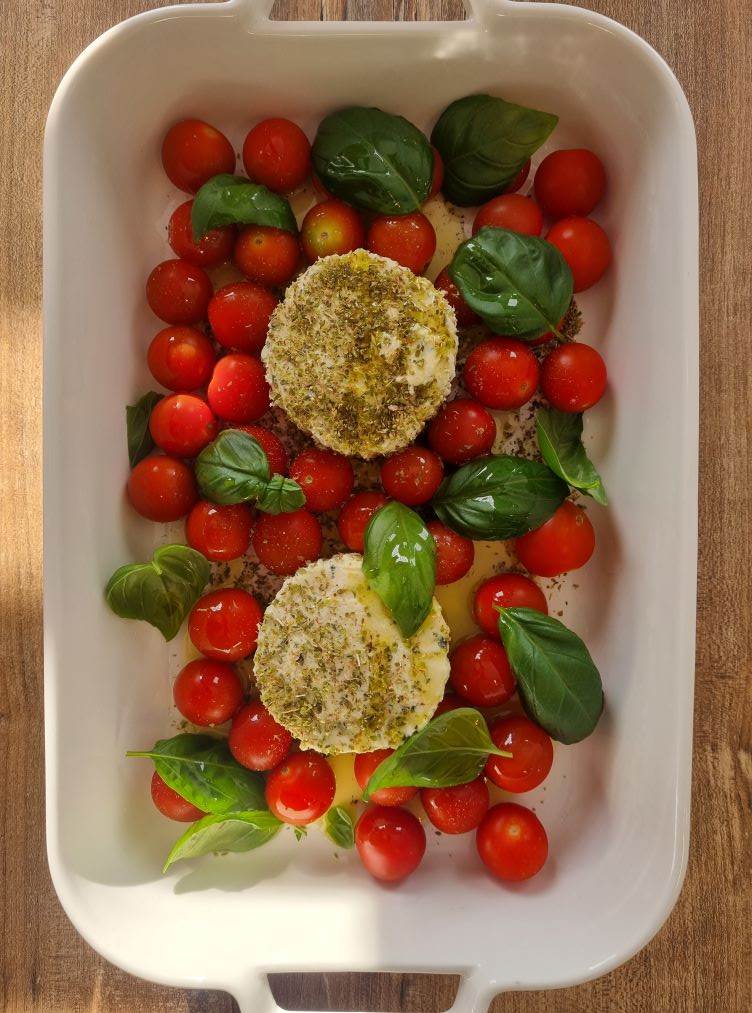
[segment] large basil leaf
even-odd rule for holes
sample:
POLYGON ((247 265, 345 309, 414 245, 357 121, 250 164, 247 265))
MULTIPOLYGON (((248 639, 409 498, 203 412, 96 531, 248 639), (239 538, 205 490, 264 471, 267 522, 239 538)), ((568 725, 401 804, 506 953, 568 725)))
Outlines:
POLYGON ((485 720, 475 708, 457 708, 431 720, 425 727, 411 736, 389 757, 378 766, 369 780, 362 797, 367 801, 373 793, 381 788, 405 786, 428 787, 444 787, 467 783, 480 775, 490 754, 509 757, 511 753, 497 749, 490 737, 485 720))
POLYGON ((184 733, 167 740, 159 740, 149 751, 128 751, 128 757, 147 757, 153 759, 157 774, 179 795, 206 813, 225 814, 229 812, 266 809, 264 782, 261 775, 242 766, 232 757, 226 741, 199 734, 184 733))
POLYGON ((225 505, 256 500, 259 509, 270 513, 291 512, 300 508, 305 502, 305 497, 299 485, 292 480, 278 475, 271 477, 268 459, 259 442, 250 435, 239 430, 228 429, 224 431, 198 455, 195 465, 197 483, 202 496, 212 502, 225 505))
POLYGON ((221 173, 207 181, 198 191, 194 199, 191 215, 193 239, 196 243, 210 230, 222 225, 239 224, 273 227, 297 234, 296 220, 287 199, 270 191, 264 186, 251 182, 247 178, 221 173))
POLYGON ((381 214, 402 215, 419 209, 426 200, 430 191, 433 168, 433 154, 427 138, 409 121, 376 108, 350 107, 327 116, 320 124, 312 149, 313 167, 324 187, 334 195, 358 207, 381 214))
POLYGON ((559 324, 569 307, 573 292, 573 282, 571 270, 560 251, 548 241, 492 226, 485 226, 458 247, 448 268, 449 274, 467 303, 495 333, 527 339, 537 337, 549 331, 558 332, 559 324))
POLYGON ((539 409, 536 415, 536 426, 538 442, 543 459, 552 471, 574 488, 582 491, 604 506, 609 502, 599 474, 588 457, 582 442, 583 420, 582 414, 564 412, 554 409, 539 409))
POLYGON ((247 852, 255 849, 269 842, 282 828, 283 823, 268 811, 249 811, 222 815, 207 815, 190 827, 176 843, 171 851, 163 868, 163 873, 175 862, 179 860, 199 857, 210 853, 247 852))
POLYGON ((184 619, 200 596, 210 576, 209 563, 201 553, 185 545, 173 544, 157 548, 150 563, 124 565, 116 570, 106 585, 105 596, 110 609, 117 615, 124 618, 145 620, 160 630, 166 641, 174 639, 184 619))
POLYGON ((516 456, 498 455, 476 459, 461 467, 453 474, 444 480, 432 502, 433 507, 440 520, 458 533, 477 540, 504 540, 524 534, 540 526, 551 517, 569 494, 569 487, 544 464, 516 456))
POLYGON ((601 677, 583 641, 574 633, 556 619, 529 608, 504 608, 499 610, 499 629, 510 664, 517 680, 519 695, 526 711, 552 738, 567 744, 578 742, 592 733, 602 712, 604 701, 601 677))
POLYGON ((323 819, 323 828, 328 838, 336 845, 345 849, 350 849, 354 847, 354 829, 352 817, 346 808, 342 806, 333 806, 328 810, 323 819))
POLYGON ((162 400, 163 395, 150 390, 133 405, 126 406, 127 441, 130 467, 132 468, 148 455, 155 446, 149 427, 151 413, 155 405, 162 400))
POLYGON ((528 159, 546 140, 558 122, 558 116, 510 103, 490 95, 471 95, 454 102, 442 113, 433 130, 431 140, 442 156, 445 172, 442 190, 447 199, 460 206, 479 205, 500 193, 511 182, 528 159))
POLYGON ((363 571, 370 586, 389 609, 404 636, 411 637, 419 630, 431 610, 436 574, 436 548, 434 540, 420 516, 408 507, 393 500, 374 514, 365 530, 364 545, 363 571))

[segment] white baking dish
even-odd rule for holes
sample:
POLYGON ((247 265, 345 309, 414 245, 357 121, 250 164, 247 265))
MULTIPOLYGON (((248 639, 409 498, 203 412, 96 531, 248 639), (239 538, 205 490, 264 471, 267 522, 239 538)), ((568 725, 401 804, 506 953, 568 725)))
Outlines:
POLYGON ((223 4, 168 8, 132 19, 94 42, 67 73, 51 108, 45 143, 45 639, 47 827, 50 868, 62 904, 83 936, 111 961, 145 978, 177 985, 228 989, 246 1012, 274 1010, 265 972, 288 970, 421 970, 462 974, 456 1010, 482 1010, 499 990, 562 986, 604 973, 639 950, 668 916, 683 881, 688 841, 695 613, 698 365, 696 156, 693 126, 686 100, 667 66, 641 39, 609 20, 573 7, 477 0, 466 23, 277 23, 268 20, 269 1, 231 0, 223 4), (612 394, 591 414, 589 436, 613 503, 608 511, 593 508, 600 546, 568 608, 567 621, 585 637, 604 675, 608 708, 596 735, 578 747, 560 748, 540 812, 549 832, 552 859, 541 877, 514 889, 494 884, 478 866, 472 839, 434 843, 418 873, 397 890, 375 886, 350 855, 333 860, 331 847, 312 834, 302 846, 292 839, 256 853, 178 866, 165 878, 158 870, 177 832, 145 802, 149 771, 124 753, 165 734, 170 705, 166 648, 155 630, 112 618, 102 602, 102 586, 117 564, 150 555, 154 530, 124 509, 124 405, 150 386, 143 351, 156 326, 141 295, 148 270, 163 256, 165 209, 177 199, 159 169, 158 144, 168 124, 192 114, 218 124, 239 145, 250 123, 264 114, 289 115, 311 132, 323 113, 342 104, 374 104, 406 115, 427 130, 450 99, 485 90, 560 114, 552 146, 592 145, 606 160, 610 191, 600 217, 615 239, 615 267, 608 281, 580 299, 587 320, 584 338, 600 346, 610 368, 612 394))

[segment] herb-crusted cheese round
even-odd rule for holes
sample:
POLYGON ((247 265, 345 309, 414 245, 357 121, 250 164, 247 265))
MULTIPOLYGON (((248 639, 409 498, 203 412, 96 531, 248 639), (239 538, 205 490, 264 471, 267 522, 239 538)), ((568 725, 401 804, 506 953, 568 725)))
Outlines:
POLYGON ((379 597, 370 589, 362 572, 362 556, 344 553, 327 560, 317 560, 287 579, 266 611, 259 633, 253 668, 262 701, 276 719, 301 741, 301 746, 327 754, 359 752, 398 746, 404 739, 427 723, 442 698, 449 671, 448 651, 450 634, 437 600, 420 630, 411 638, 404 637, 379 597))
POLYGON ((311 434, 318 443, 341 453, 368 459, 407 447, 448 396, 455 371, 457 340, 455 313, 432 283, 393 261, 360 249, 345 255, 333 255, 317 261, 289 286, 284 299, 274 311, 262 355, 273 402, 284 410, 298 427, 311 434))

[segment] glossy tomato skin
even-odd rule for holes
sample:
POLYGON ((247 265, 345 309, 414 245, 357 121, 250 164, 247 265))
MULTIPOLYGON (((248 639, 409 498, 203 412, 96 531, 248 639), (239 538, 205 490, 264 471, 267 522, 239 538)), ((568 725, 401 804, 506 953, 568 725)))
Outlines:
POLYGON ((184 666, 173 683, 173 697, 177 709, 186 719, 199 726, 210 727, 222 724, 231 719, 240 706, 243 698, 242 682, 233 667, 225 663, 202 658, 190 662, 184 666))
POLYGON ((153 771, 150 788, 152 800, 160 813, 170 819, 180 822, 195 822, 207 814, 182 797, 165 783, 158 773, 153 771))
POLYGON ((521 574, 513 573, 503 573, 490 578, 482 583, 475 592, 473 606, 475 620, 484 632, 496 639, 501 639, 498 627, 498 614, 495 607, 531 608, 548 615, 548 606, 545 596, 540 588, 529 578, 521 574))
POLYGON ((373 253, 389 258, 410 269, 417 274, 422 274, 430 262, 436 250, 436 234, 432 224, 422 212, 414 212, 403 216, 376 216, 368 230, 366 242, 367 248, 373 253))
POLYGON ((264 427, 253 425, 234 425, 229 427, 246 433, 254 438, 260 444, 266 455, 271 475, 277 474, 286 475, 288 467, 287 453, 283 443, 274 433, 264 427))
POLYGON ((305 507, 296 511, 277 515, 261 514, 258 518, 252 539, 253 548, 260 562, 275 574, 286 576, 295 573, 299 568, 320 557, 323 540, 321 527, 317 519, 305 507))
POLYGON ((285 230, 272 227, 251 225, 242 230, 235 244, 234 259, 236 264, 249 280, 265 287, 274 288, 286 285, 297 271, 300 262, 301 252, 297 237, 285 230))
POLYGON ((333 198, 316 205, 307 212, 303 220, 300 237, 302 250, 309 264, 324 256, 337 254, 341 255, 365 246, 366 234, 364 226, 357 211, 345 203, 333 198))
POLYGON ((161 329, 154 337, 147 352, 147 362, 152 375, 162 386, 177 392, 189 392, 205 386, 211 377, 216 360, 216 356, 211 341, 201 332, 191 327, 175 325, 161 329))
POLYGON ((489 809, 477 830, 476 844, 481 860, 493 874, 504 881, 517 882, 526 880, 537 874, 544 867, 548 854, 548 839, 542 824, 532 811, 516 803, 500 803, 489 809))
POLYGON ((595 533, 591 522, 584 510, 569 500, 565 500, 550 519, 540 527, 515 540, 515 551, 522 565, 530 572, 539 576, 552 577, 584 566, 590 559, 595 548, 595 533))
POLYGON ((187 458, 194 457, 215 438, 218 428, 216 419, 208 404, 202 398, 186 393, 175 393, 165 397, 154 406, 151 413, 149 425, 151 434, 155 444, 167 454, 187 458))
POLYGON ((428 201, 437 196, 443 184, 444 176, 444 166, 442 157, 435 145, 431 145, 433 157, 433 164, 431 185, 427 199, 428 201))
POLYGON ((212 332, 217 342, 226 349, 257 355, 261 352, 266 339, 270 317, 279 302, 272 292, 252 282, 235 282, 220 289, 214 294, 208 305, 207 313, 212 332))
POLYGON ((169 244, 178 257, 202 267, 209 267, 222 263, 231 257, 235 239, 235 231, 233 225, 223 226, 210 230, 196 243, 193 239, 191 219, 193 200, 189 200, 178 206, 170 218, 167 231, 169 244))
POLYGON ((211 561, 230 561, 241 557, 247 551, 250 544, 254 515, 252 509, 245 503, 226 505, 219 505, 201 499, 193 508, 186 519, 185 530, 187 543, 211 561))
POLYGON ((258 771, 270 770, 279 765, 288 755, 292 742, 292 737, 289 731, 277 722, 266 708, 259 701, 254 701, 241 708, 234 716, 228 738, 228 746, 234 758, 246 768, 258 771))
POLYGON ((544 359, 541 370, 541 389, 552 406, 562 411, 577 413, 585 411, 597 404, 605 392, 607 381, 607 369, 604 361, 596 349, 581 342, 568 342, 553 349, 544 359))
POLYGON ((306 751, 288 756, 270 775, 266 784, 266 799, 270 809, 280 820, 295 826, 307 825, 319 819, 330 807, 334 798, 336 787, 335 777, 330 766, 323 757, 315 753, 306 751))
POLYGON ((529 158, 519 171, 517 175, 511 183, 505 188, 504 193, 515 193, 520 190, 527 180, 531 167, 531 161, 529 158))
POLYGON ((374 805, 367 808, 358 821, 355 831, 355 845, 362 863, 368 872, 375 878, 383 882, 398 882, 406 878, 417 868, 425 852, 426 844, 425 832, 419 820, 409 811, 399 808, 374 805))
MULTIPOLYGON (((364 791, 371 776, 379 765, 396 751, 393 749, 382 749, 371 752, 356 755, 354 763, 354 771, 359 787, 364 791)), ((370 801, 375 804, 385 806, 397 806, 405 804, 417 795, 418 788, 413 787, 397 787, 393 788, 383 788, 376 791, 371 795, 370 801)))
POLYGON ((300 485, 306 497, 306 506, 310 511, 321 512, 338 508, 345 502, 352 492, 355 480, 352 464, 347 457, 326 449, 313 447, 303 451, 294 459, 290 467, 290 477, 300 485))
POLYGON ((310 144, 301 128, 287 119, 275 117, 263 120, 251 129, 244 141, 242 152, 243 162, 248 176, 253 180, 280 194, 288 193, 300 187, 309 174, 311 165, 310 144))
POLYGON ((198 323, 206 318, 208 304, 212 294, 211 282, 202 268, 183 259, 170 259, 162 262, 155 267, 148 277, 146 285, 146 296, 148 304, 157 317, 170 324, 189 325, 198 323))
POLYGON ((611 244, 607 234, 594 220, 583 217, 569 217, 560 220, 551 228, 546 238, 561 251, 572 272, 575 293, 588 289, 601 279, 610 265, 612 258, 611 244))
POLYGON ((472 399, 458 399, 443 406, 429 424, 427 433, 429 445, 447 464, 460 465, 491 452, 496 435, 496 425, 494 419, 482 405, 472 399))
POLYGON ((511 669, 504 647, 497 640, 487 636, 476 635, 461 643, 450 653, 450 684, 455 693, 475 707, 495 707, 507 702, 513 695, 516 689, 516 681, 511 669))
POLYGON ((554 754, 552 741, 542 729, 527 717, 514 715, 498 719, 492 723, 489 730, 496 748, 513 753, 511 757, 489 756, 485 769, 486 776, 499 787, 512 793, 523 793, 538 787, 548 775, 552 767, 554 754))
POLYGON ((467 575, 472 567, 474 560, 474 544, 472 540, 453 531, 439 521, 430 521, 426 526, 433 537, 436 547, 436 584, 441 586, 453 583, 467 575))
POLYGON ((530 400, 537 390, 540 371, 537 358, 524 343, 508 337, 499 337, 480 342, 470 353, 464 367, 464 384, 470 394, 484 407, 499 410, 511 410, 519 408, 530 400))
POLYGON ((439 274, 434 283, 435 287, 441 291, 447 301, 454 311, 458 326, 463 327, 469 326, 479 322, 480 318, 475 313, 467 304, 449 275, 447 266, 439 274))
POLYGON ((465 784, 442 788, 423 788, 420 792, 423 807, 430 822, 441 832, 453 835, 467 833, 477 828, 489 808, 489 792, 484 777, 479 777, 465 784))
POLYGON ((162 162, 167 176, 175 186, 189 193, 194 193, 214 175, 234 173, 236 161, 235 152, 228 139, 218 130, 205 122, 195 119, 187 119, 174 124, 166 133, 162 146, 162 162))
POLYGON ((358 492, 348 500, 342 508, 337 519, 337 528, 342 540, 350 551, 363 553, 364 548, 364 541, 365 531, 373 515, 389 502, 389 498, 381 493, 373 491, 358 492))
POLYGON ((543 228, 543 215, 539 206, 531 198, 512 193, 498 196, 489 201, 478 210, 473 223, 472 234, 476 235, 481 227, 490 226, 506 229, 521 234, 539 237, 543 228))
POLYGON ((136 465, 129 476, 127 490, 130 501, 136 511, 144 517, 155 522, 171 522, 185 516, 192 508, 198 499, 198 490, 192 469, 181 460, 169 456, 156 455, 145 458, 136 465))
POLYGON ((241 353, 231 353, 218 360, 207 388, 207 399, 210 406, 219 418, 230 423, 245 424, 254 422, 260 418, 268 411, 270 404, 269 388, 262 363, 257 357, 241 353))
POLYGON ((438 455, 429 449, 414 445, 387 458, 380 467, 380 479, 385 492, 392 498, 411 507, 426 503, 435 495, 444 477, 443 465, 438 455))
POLYGON ((238 661, 250 655, 256 648, 259 627, 262 617, 262 610, 255 598, 241 588, 230 587, 214 590, 202 596, 191 611, 189 618, 189 636, 196 649, 207 658, 228 662, 238 661))
POLYGON ((543 159, 536 172, 534 180, 534 191, 536 199, 545 213, 551 218, 558 219, 570 216, 588 216, 602 199, 606 186, 606 174, 601 160, 589 149, 561 149, 551 153, 543 159))

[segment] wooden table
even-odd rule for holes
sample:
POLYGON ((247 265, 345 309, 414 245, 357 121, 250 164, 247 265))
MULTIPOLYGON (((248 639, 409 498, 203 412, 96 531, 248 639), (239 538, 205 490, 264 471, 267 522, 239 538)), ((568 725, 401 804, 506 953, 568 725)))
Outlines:
MULTIPOLYGON (((752 593, 750 539, 752 528, 752 321, 750 317, 750 207, 752 203, 752 15, 748 0, 580 0, 585 5, 620 20, 647 39, 671 63, 692 104, 699 138, 702 233, 702 334, 700 556, 693 833, 687 882, 676 909, 655 939, 628 964, 596 982, 566 991, 506 995, 495 1000, 494 1013, 641 1013, 748 1013, 752 1008, 752 839, 748 817, 752 778, 752 593)), ((160 0, 1 0, 0 191, 0 399, 3 421, 0 467, 5 492, 0 517, 0 771, 0 810, 5 814, 0 835, 0 1005, 3 1011, 135 1013, 142 1011, 231 1011, 235 1005, 227 995, 172 990, 141 982, 105 963, 80 939, 61 910, 49 880, 44 848, 41 612, 40 331, 41 265, 40 202, 41 144, 45 114, 62 72, 88 43, 112 24, 157 4, 160 0)), ((275 981, 277 1000, 293 1009, 444 1010, 451 1004, 453 988, 439 979, 391 975, 303 977, 291 974, 275 981)), ((462 0, 289 0, 278 5, 278 16, 336 19, 462 17, 462 0)))

